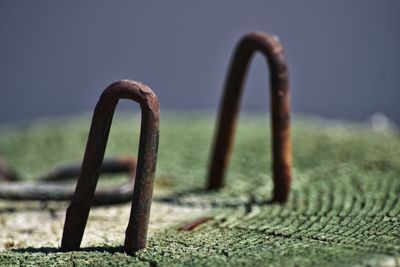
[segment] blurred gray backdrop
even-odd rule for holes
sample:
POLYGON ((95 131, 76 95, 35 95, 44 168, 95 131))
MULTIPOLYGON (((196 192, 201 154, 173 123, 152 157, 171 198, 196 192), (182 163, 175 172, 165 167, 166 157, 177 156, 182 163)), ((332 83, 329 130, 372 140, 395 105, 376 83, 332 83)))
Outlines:
MULTIPOLYGON (((157 93, 163 110, 208 110, 215 113, 220 98, 224 80, 231 54, 236 43, 241 36, 250 31, 263 31, 277 35, 285 48, 290 66, 293 110, 298 113, 311 114, 329 118, 364 121, 378 111, 400 124, 400 14, 400 0, 351 0, 329 1, 316 0, 288 1, 117 1, 24 1, 2 0, 0 4, 0 122, 30 120, 42 117, 66 115, 93 110, 101 91, 110 83, 119 79, 134 79, 146 83, 157 93)), ((269 110, 268 84, 264 59, 259 55, 254 58, 249 74, 243 107, 248 110, 269 110)), ((124 103, 123 107, 132 108, 134 104, 124 103)))

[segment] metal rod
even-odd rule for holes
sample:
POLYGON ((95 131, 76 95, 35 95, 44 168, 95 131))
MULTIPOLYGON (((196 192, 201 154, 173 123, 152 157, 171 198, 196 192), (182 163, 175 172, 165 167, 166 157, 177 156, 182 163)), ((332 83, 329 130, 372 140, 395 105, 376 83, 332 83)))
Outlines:
MULTIPOLYGON (((136 159, 132 157, 128 156, 121 156, 117 157, 108 158, 104 159, 100 168, 100 173, 115 173, 128 172, 130 176, 135 176, 136 168, 136 159)), ((47 173, 32 180, 35 181, 46 182, 63 181, 80 175, 81 167, 81 162, 74 162, 66 165, 57 167, 51 170, 47 173)))
POLYGON ((141 83, 126 80, 122 80, 112 84, 104 90, 96 106, 93 117, 81 170, 74 196, 67 210, 61 246, 62 251, 78 250, 80 246, 90 209, 98 178, 100 168, 104 155, 114 111, 119 99, 129 99, 139 103, 142 111, 141 129, 136 176, 130 219, 126 230, 125 247, 126 253, 131 254, 145 247, 151 206, 158 147, 159 133, 159 103, 156 96, 150 88, 141 83))
POLYGON ((200 225, 212 219, 212 217, 201 217, 193 221, 178 228, 179 231, 191 231, 193 230, 200 225))
POLYGON ((228 164, 232 149, 234 136, 239 110, 240 100, 244 82, 250 60, 253 54, 257 51, 261 52, 266 58, 270 69, 270 86, 272 114, 272 162, 274 187, 273 192, 273 199, 274 201, 283 203, 287 201, 291 179, 291 170, 292 160, 290 136, 290 95, 288 75, 288 69, 282 46, 275 38, 267 34, 255 32, 246 35, 241 40, 236 48, 227 78, 224 91, 221 108, 219 114, 218 128, 215 136, 211 162, 208 175, 208 181, 207 188, 210 190, 220 189, 224 184, 224 174, 228 164))

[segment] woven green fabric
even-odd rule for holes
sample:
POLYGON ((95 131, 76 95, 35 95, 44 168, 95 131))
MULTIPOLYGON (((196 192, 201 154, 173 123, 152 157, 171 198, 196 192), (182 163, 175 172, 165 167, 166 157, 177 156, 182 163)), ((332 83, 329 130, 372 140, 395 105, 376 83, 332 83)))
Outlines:
MULTIPOLYGON (((329 122, 311 121, 303 118, 295 119, 292 133, 294 160, 292 191, 287 205, 269 204, 272 188, 269 123, 265 116, 243 115, 240 121, 231 162, 226 177, 226 187, 219 192, 208 193, 203 191, 214 128, 212 116, 194 114, 180 115, 163 114, 161 122, 161 134, 154 201, 180 207, 204 209, 212 219, 190 232, 177 232, 178 225, 154 233, 149 240, 147 248, 131 258, 120 251, 123 240, 117 243, 95 245, 78 252, 59 253, 56 248, 14 248, 0 252, 0 262, 4 265, 21 265, 110 266, 142 265, 159 266, 181 266, 185 265, 232 266, 354 266, 398 264, 400 248, 400 138, 397 132, 386 132, 376 133, 366 126, 329 122), (162 188, 163 194, 156 193, 162 188)), ((20 172, 29 179, 60 162, 81 159, 86 141, 90 118, 86 116, 82 118, 58 121, 53 120, 26 126, 3 126, 0 132, 0 154, 20 172)), ((115 118, 106 155, 136 154, 139 134, 139 117, 122 115, 115 118)), ((123 229, 127 225, 117 225, 123 229)))

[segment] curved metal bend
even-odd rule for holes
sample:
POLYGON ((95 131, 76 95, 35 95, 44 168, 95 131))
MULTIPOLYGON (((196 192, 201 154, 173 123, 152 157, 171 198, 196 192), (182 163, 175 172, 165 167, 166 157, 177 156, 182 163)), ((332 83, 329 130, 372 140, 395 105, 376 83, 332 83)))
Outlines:
POLYGON ((283 48, 275 38, 264 33, 250 33, 242 38, 236 49, 225 86, 221 110, 220 108, 218 129, 216 133, 213 154, 208 177, 208 189, 220 189, 223 185, 223 179, 225 170, 228 164, 233 142, 235 128, 239 110, 240 99, 249 62, 254 52, 259 51, 265 56, 269 65, 270 75, 272 117, 273 176, 274 185, 273 194, 273 200, 279 202, 286 202, 290 186, 291 176, 291 154, 290 131, 290 98, 288 76, 288 68, 283 52, 283 48))
POLYGON ((103 159, 114 111, 119 99, 129 99, 139 103, 142 111, 142 116, 137 168, 130 219, 126 231, 125 250, 129 255, 145 247, 148 227, 157 157, 159 134, 159 103, 153 91, 144 84, 132 81, 123 80, 112 84, 105 89, 96 106, 93 117, 80 174, 73 199, 67 210, 62 240, 61 249, 65 251, 77 250, 80 246, 89 213, 99 174, 99 170, 103 159))

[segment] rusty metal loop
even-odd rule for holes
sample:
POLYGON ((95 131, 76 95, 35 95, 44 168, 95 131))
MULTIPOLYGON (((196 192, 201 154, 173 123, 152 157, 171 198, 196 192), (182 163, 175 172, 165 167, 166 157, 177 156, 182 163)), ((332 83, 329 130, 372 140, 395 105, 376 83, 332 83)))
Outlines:
POLYGON ((233 145, 234 133, 239 112, 240 100, 244 82, 250 60, 253 54, 257 51, 261 52, 266 58, 269 66, 270 73, 270 77, 272 117, 272 145, 273 179, 274 183, 273 196, 274 201, 283 203, 287 201, 291 179, 291 168, 292 162, 290 135, 290 94, 288 76, 288 69, 282 46, 274 37, 264 33, 255 32, 245 35, 241 40, 236 48, 225 85, 224 94, 222 100, 222 104, 219 114, 218 128, 215 136, 211 162, 208 175, 208 182, 207 187, 209 190, 220 189, 224 184, 223 180, 225 171, 228 164, 233 145))
MULTIPOLYGON (((67 184, 59 184, 56 182, 78 177, 81 169, 81 163, 74 163, 63 166, 60 166, 39 177, 35 178, 30 183, 22 179, 18 176, 14 176, 12 180, 6 178, 11 176, 3 176, 3 180, 7 182, 1 182, 0 193, 0 199, 23 201, 64 201, 71 200, 74 194, 74 188, 67 184)), ((129 175, 129 181, 120 186, 111 188, 102 188, 96 191, 92 203, 95 205, 107 205, 127 202, 132 200, 136 169, 136 159, 134 158, 125 156, 105 159, 102 164, 100 169, 100 173, 118 173, 127 172, 129 175)))
POLYGON ((145 247, 151 206, 158 148, 159 132, 159 103, 156 96, 151 89, 142 83, 126 80, 122 80, 112 84, 104 90, 96 106, 93 117, 81 170, 74 196, 67 210, 61 246, 62 251, 69 251, 79 249, 88 217, 99 174, 99 169, 103 159, 114 112, 119 99, 129 99, 139 103, 142 111, 142 116, 137 168, 130 218, 126 231, 125 244, 125 252, 131 254, 145 247))

